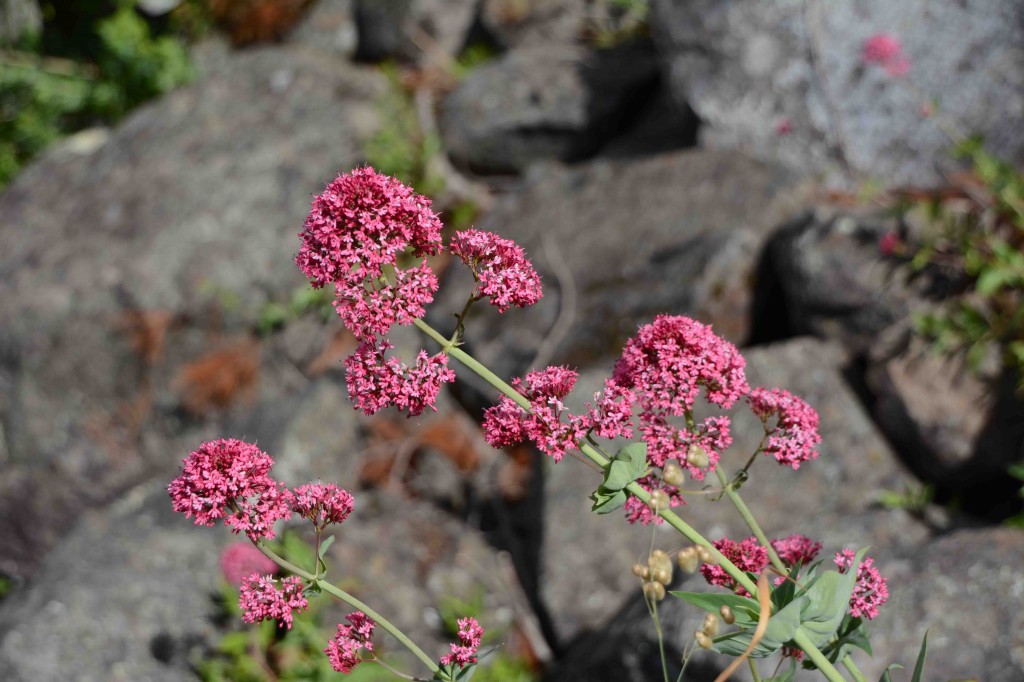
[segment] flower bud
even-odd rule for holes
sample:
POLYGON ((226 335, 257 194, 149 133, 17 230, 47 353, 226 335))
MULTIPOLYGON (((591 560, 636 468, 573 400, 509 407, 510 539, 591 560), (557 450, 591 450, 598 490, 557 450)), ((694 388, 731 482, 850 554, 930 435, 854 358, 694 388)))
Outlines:
POLYGON ((699 646, 704 649, 710 650, 713 646, 711 638, 704 632, 700 630, 695 632, 695 638, 699 646))
POLYGON ((667 493, 662 490, 654 490, 651 494, 649 505, 656 513, 670 508, 670 499, 667 493))
POLYGON ((662 474, 662 478, 665 483, 669 485, 679 487, 684 481, 684 473, 680 465, 674 460, 667 460, 663 469, 662 474))
POLYGON ((641 578, 645 580, 649 578, 649 567, 644 565, 640 563, 635 563, 632 568, 632 573, 636 576, 641 578))
POLYGON ((691 546, 680 551, 677 557, 677 562, 680 568, 687 573, 694 573, 699 566, 700 562, 696 548, 691 546))
POLYGON ((717 561, 709 549, 703 546, 698 545, 696 548, 697 555, 701 563, 706 564, 715 565, 717 561))
POLYGON ((730 625, 735 622, 735 616, 731 609, 728 605, 723 604, 719 609, 722 619, 725 623, 730 625))
POLYGON ((707 452, 703 447, 696 443, 694 443, 689 446, 686 458, 687 463, 692 466, 699 468, 705 468, 709 466, 710 460, 707 452))
POLYGON ((666 595, 665 586, 659 582, 646 582, 643 586, 643 591, 646 597, 656 601, 660 601, 664 599, 666 595))
POLYGON ((666 570, 663 568, 657 568, 651 570, 651 580, 664 585, 668 585, 671 581, 672 577, 671 570, 666 570))
POLYGON ((713 637, 717 635, 719 630, 719 619, 715 614, 707 613, 703 622, 702 629, 709 637, 713 637))

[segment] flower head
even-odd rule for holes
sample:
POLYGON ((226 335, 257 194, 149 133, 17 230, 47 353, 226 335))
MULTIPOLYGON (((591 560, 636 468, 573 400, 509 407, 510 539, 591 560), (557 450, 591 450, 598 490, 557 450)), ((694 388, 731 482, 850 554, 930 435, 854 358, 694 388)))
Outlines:
POLYGON ((782 389, 755 388, 747 397, 752 410, 768 427, 768 420, 777 416, 777 422, 774 427, 769 429, 764 450, 765 454, 773 456, 780 464, 786 464, 797 470, 801 463, 818 457, 819 453, 815 449, 821 438, 818 432, 819 417, 816 411, 800 398, 782 389))
POLYGON ((864 64, 869 65, 876 64, 882 67, 892 76, 903 76, 909 71, 910 63, 903 53, 903 47, 899 40, 890 34, 880 33, 869 37, 862 45, 862 60, 864 64))
POLYGON ((292 508, 295 513, 312 521, 319 530, 330 524, 340 524, 351 514, 354 504, 353 496, 348 492, 332 484, 312 483, 297 487, 293 492, 292 508))
POLYGON ((423 261, 417 266, 406 269, 399 268, 399 258, 409 252, 415 259, 439 252, 441 245, 441 222, 430 208, 430 201, 395 179, 367 167, 354 170, 335 179, 314 200, 300 237, 303 244, 294 260, 315 287, 334 285, 337 296, 335 305, 346 326, 358 337, 365 340, 376 334, 385 334, 392 324, 406 324, 421 316, 437 288, 437 279, 423 261))
POLYGON ((278 570, 277 564, 262 553, 255 546, 248 542, 235 542, 225 548, 221 553, 219 562, 222 574, 227 582, 232 585, 239 585, 244 578, 254 573, 263 574, 275 574, 278 570))
POLYGON ((487 442, 496 447, 515 444, 525 439, 533 441, 537 448, 558 462, 568 452, 576 448, 579 441, 585 436, 589 422, 587 418, 570 414, 562 402, 572 389, 578 377, 577 372, 564 367, 552 367, 529 373, 524 380, 516 378, 511 385, 530 402, 530 411, 526 412, 514 401, 504 396, 497 405, 486 410, 483 425, 487 442))
MULTIPOLYGON (((856 583, 849 603, 850 615, 856 618, 874 619, 879 613, 878 608, 887 602, 889 595, 886 580, 874 566, 874 560, 869 557, 865 557, 857 568, 856 583)), ((836 554, 834 561, 842 574, 849 571, 856 556, 852 550, 844 550, 836 554)))
POLYGON ((793 534, 785 538, 772 540, 771 545, 783 562, 790 566, 801 565, 807 567, 822 549, 822 543, 799 534, 793 534))
MULTIPOLYGON (((738 543, 726 537, 711 543, 741 571, 758 574, 768 565, 768 554, 766 549, 759 545, 755 537, 750 537, 738 543)), ((709 584, 725 587, 734 591, 738 594, 746 596, 748 593, 720 566, 709 564, 703 564, 700 569, 702 574, 709 584)))
POLYGON ((348 675, 362 660, 358 653, 359 649, 373 651, 372 640, 375 622, 361 612, 357 611, 347 615, 348 625, 338 624, 337 633, 324 650, 334 670, 348 675))
POLYGON ((293 620, 293 611, 301 612, 308 607, 308 602, 303 595, 303 582, 298 576, 292 576, 281 580, 281 588, 277 588, 277 581, 270 575, 263 576, 253 573, 242 581, 239 600, 239 606, 243 612, 242 621, 248 623, 255 623, 270 619, 279 620, 279 627, 291 628, 293 620))
MULTIPOLYGON (((664 521, 649 504, 645 503, 631 494, 623 505, 627 521, 631 524, 637 524, 648 525, 652 523, 660 526, 664 521)), ((671 486, 657 476, 650 474, 637 479, 636 483, 649 493, 661 490, 668 496, 670 509, 687 503, 686 502, 677 486, 671 486)))
POLYGON ((476 652, 481 642, 484 631, 474 617, 458 618, 458 644, 450 643, 451 652, 440 659, 441 664, 449 666, 456 664, 461 668, 477 662, 476 652))
POLYGON ((237 533, 245 532, 251 540, 274 537, 273 524, 278 520, 290 518, 291 512, 289 505, 291 495, 283 485, 270 477, 269 472, 274 460, 252 444, 233 439, 221 439, 204 443, 183 460, 182 472, 168 487, 174 510, 195 518, 195 525, 213 526, 220 517, 237 533))
POLYGON ((524 307, 535 304, 542 296, 541 281, 522 248, 512 241, 504 239, 493 233, 472 229, 459 232, 453 237, 450 246, 451 252, 471 268, 478 282, 473 296, 488 297, 491 303, 503 314, 512 306, 524 307))
POLYGON ((430 357, 425 351, 420 350, 414 366, 409 367, 396 357, 385 358, 385 352, 394 347, 387 340, 362 343, 353 354, 345 360, 346 376, 350 397, 365 414, 371 415, 382 409, 394 405, 400 410, 408 410, 410 417, 420 415, 427 407, 434 408, 442 383, 454 381, 456 373, 447 366, 448 356, 443 352, 430 357))

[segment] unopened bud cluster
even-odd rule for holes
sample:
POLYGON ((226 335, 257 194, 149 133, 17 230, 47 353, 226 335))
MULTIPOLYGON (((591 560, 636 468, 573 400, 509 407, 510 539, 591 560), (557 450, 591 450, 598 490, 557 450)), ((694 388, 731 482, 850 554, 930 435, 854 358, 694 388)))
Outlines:
POLYGON ((713 638, 718 635, 720 622, 718 617, 712 613, 708 613, 705 617, 701 628, 695 632, 695 638, 699 646, 704 649, 711 649, 713 644, 713 638))
POLYGON ((637 562, 632 569, 632 573, 643 580, 643 590, 646 598, 655 601, 662 601, 666 595, 666 588, 671 582, 673 575, 673 565, 667 553, 661 550, 654 550, 649 556, 647 565, 637 562))
POLYGON ((714 564, 718 562, 707 547, 695 545, 680 550, 677 556, 677 562, 681 570, 690 574, 696 572, 701 564, 714 564))

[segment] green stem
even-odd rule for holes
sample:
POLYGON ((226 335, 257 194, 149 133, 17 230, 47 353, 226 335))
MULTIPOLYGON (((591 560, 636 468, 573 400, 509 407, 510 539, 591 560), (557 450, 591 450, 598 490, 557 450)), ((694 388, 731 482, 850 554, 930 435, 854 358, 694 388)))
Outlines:
POLYGON ((722 484, 726 495, 760 543, 766 548, 770 560, 774 568, 779 571, 783 576, 788 575, 788 569, 782 561, 740 495, 720 467, 716 467, 715 472, 722 484))
POLYGON ((296 575, 310 581, 324 591, 329 593, 360 611, 364 613, 394 637, 418 658, 436 675, 440 672, 440 666, 433 660, 414 643, 400 630, 377 612, 358 599, 330 583, 319 579, 314 575, 279 556, 261 543, 256 543, 256 547, 266 556, 283 568, 296 575))
POLYGON ((831 682, 846 682, 845 678, 817 648, 810 639, 805 631, 798 627, 793 641, 804 651, 827 679, 831 682))
POLYGON ((865 675, 860 670, 849 655, 848 655, 843 658, 842 662, 844 666, 851 674, 856 682, 867 682, 865 675))
POLYGON ((755 661, 753 658, 748 658, 747 660, 749 667, 751 671, 754 682, 761 682, 761 678, 755 661))

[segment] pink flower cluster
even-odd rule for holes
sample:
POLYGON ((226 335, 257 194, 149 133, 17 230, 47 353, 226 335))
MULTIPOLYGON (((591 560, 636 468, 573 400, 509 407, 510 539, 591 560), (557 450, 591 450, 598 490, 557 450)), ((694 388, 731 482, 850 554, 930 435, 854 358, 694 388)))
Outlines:
MULTIPOLYGON (((277 521, 290 518, 293 511, 311 520, 321 529, 331 523, 341 523, 352 512, 353 500, 349 493, 333 485, 308 484, 291 491, 270 476, 273 459, 253 444, 231 438, 205 442, 184 459, 181 473, 168 487, 174 510, 195 518, 196 525, 212 526, 221 517, 236 533, 245 532, 251 541, 274 537, 273 525, 277 521)), ((232 549, 230 565, 235 566, 243 551, 232 549)))
POLYGON ((442 223, 430 208, 430 201, 395 179, 366 167, 338 177, 315 199, 300 236, 303 242, 295 262, 315 287, 334 285, 337 297, 336 308, 350 330, 360 339, 367 340, 378 334, 386 334, 393 324, 406 324, 423 315, 425 305, 431 301, 437 288, 437 279, 421 256, 440 252, 442 223), (408 251, 422 261, 409 269, 398 269, 399 257, 408 251))
POLYGON ((232 585, 238 585, 246 577, 253 574, 275 574, 278 570, 277 564, 266 556, 250 543, 246 542, 236 542, 225 548, 220 555, 220 566, 222 574, 227 582, 232 585))
POLYGON ((213 526, 220 517, 237 533, 244 531, 251 540, 274 537, 273 523, 290 517, 291 493, 268 475, 274 460, 254 445, 234 439, 222 439, 204 443, 183 460, 182 472, 168 487, 175 511, 184 513, 189 518, 194 516, 196 525, 213 526))
POLYGON ((311 483, 299 487, 293 490, 294 498, 292 508, 295 513, 311 521, 317 529, 322 529, 331 524, 339 524, 346 520, 353 510, 354 500, 349 492, 332 484, 311 483))
MULTIPOLYGON (((874 619, 879 613, 878 609, 888 601, 889 594, 886 580, 874 566, 874 560, 869 557, 865 557, 857 568, 856 584, 849 603, 851 616, 858 618, 874 619)), ((842 574, 849 571, 856 556, 852 550, 844 550, 836 554, 834 561, 842 574)))
POLYGON ((473 295, 478 298, 486 297, 503 314, 512 306, 524 307, 535 304, 542 296, 541 281, 522 248, 510 240, 504 239, 493 233, 472 229, 458 232, 451 240, 450 251, 472 269, 478 284, 473 295))
MULTIPOLYGON (((757 543, 757 539, 752 536, 738 543, 727 538, 723 538, 712 543, 714 547, 742 571, 758 574, 768 565, 768 554, 766 549, 757 543)), ((709 584, 720 586, 734 591, 742 596, 749 596, 748 592, 740 586, 736 582, 721 566, 709 564, 702 564, 700 569, 703 576, 709 584)))
POLYGON ((867 65, 877 64, 892 76, 903 76, 910 70, 910 61, 904 56, 902 45, 898 39, 891 35, 884 33, 880 33, 869 37, 862 45, 862 62, 867 65))
MULTIPOLYGON (((655 513, 651 507, 636 497, 631 495, 627 499, 624 505, 624 511, 628 523, 647 525, 652 523, 659 525, 663 523, 663 519, 655 513)), ((658 476, 651 474, 637 479, 637 483, 643 488, 650 493, 660 490, 668 495, 670 508, 687 504, 678 487, 667 484, 658 476)))
POLYGON ((822 549, 822 543, 799 534, 794 534, 785 538, 772 540, 771 545, 782 561, 790 566, 800 565, 806 567, 811 563, 822 549))
POLYGON ((611 381, 622 388, 631 390, 640 409, 640 430, 648 447, 648 458, 652 466, 663 467, 668 459, 679 459, 695 479, 702 480, 707 471, 713 470, 721 452, 731 444, 728 417, 713 417, 702 423, 684 427, 675 425, 678 419, 692 419, 692 410, 701 392, 707 402, 728 409, 749 390, 744 373, 745 361, 735 346, 714 334, 711 328, 687 317, 661 315, 652 324, 641 326, 636 336, 628 341, 615 367, 611 381), (687 452, 691 445, 699 446, 708 455, 708 462, 701 466, 679 455, 687 452))
POLYGON ((358 653, 361 648, 373 652, 372 638, 375 625, 374 621, 359 610, 347 615, 348 625, 339 624, 334 638, 330 640, 324 652, 328 657, 333 670, 348 675, 362 660, 358 653))
POLYGON ((386 358, 385 352, 393 347, 386 339, 378 343, 364 342, 345 362, 347 384, 351 400, 366 414, 371 415, 389 406, 395 406, 400 410, 408 410, 410 417, 419 415, 428 407, 434 408, 442 383, 454 381, 456 373, 447 366, 448 358, 444 352, 431 356, 421 350, 413 367, 409 367, 396 357, 386 358))
POLYGON ((459 644, 450 643, 451 652, 440 659, 442 665, 450 666, 456 664, 461 668, 477 662, 477 650, 480 645, 484 631, 475 618, 468 617, 457 620, 459 628, 457 635, 459 644))
POLYGON ((303 595, 303 584, 301 579, 295 576, 284 578, 281 582, 281 588, 277 588, 277 582, 272 575, 261 576, 255 573, 242 580, 239 601, 239 606, 243 612, 242 621, 248 623, 255 623, 270 619, 279 620, 279 627, 291 628, 294 610, 300 612, 308 608, 308 602, 303 595))
POLYGON ((777 424, 769 431, 764 452, 772 456, 781 464, 787 464, 797 470, 802 462, 817 458, 820 454, 814 449, 821 440, 818 430, 819 418, 817 412, 803 400, 782 389, 755 388, 747 397, 753 412, 765 423, 772 417, 777 417, 777 424))
POLYGON ((577 372, 564 367, 549 367, 543 370, 529 373, 526 378, 513 380, 512 386, 530 402, 530 412, 525 412, 515 401, 503 396, 497 406, 486 409, 483 425, 486 441, 496 448, 518 443, 528 439, 534 442, 538 449, 550 456, 557 462, 568 452, 576 448, 578 441, 584 437, 590 424, 587 418, 569 414, 562 401, 572 389, 578 377, 577 372))

